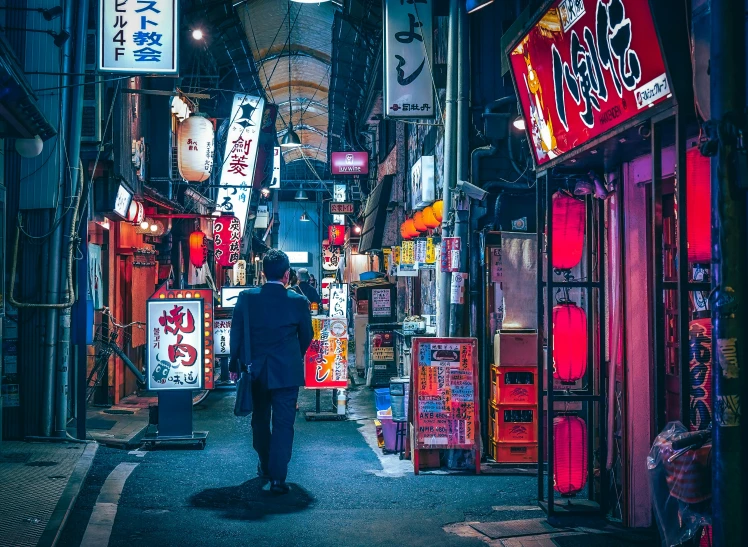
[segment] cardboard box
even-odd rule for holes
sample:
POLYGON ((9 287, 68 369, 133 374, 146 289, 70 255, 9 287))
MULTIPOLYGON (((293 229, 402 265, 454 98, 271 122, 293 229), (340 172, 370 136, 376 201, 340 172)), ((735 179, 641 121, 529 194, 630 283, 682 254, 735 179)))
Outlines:
POLYGON ((537 330, 500 330, 494 337, 494 364, 501 367, 510 366, 537 367, 537 356, 538 352, 537 343, 537 330))

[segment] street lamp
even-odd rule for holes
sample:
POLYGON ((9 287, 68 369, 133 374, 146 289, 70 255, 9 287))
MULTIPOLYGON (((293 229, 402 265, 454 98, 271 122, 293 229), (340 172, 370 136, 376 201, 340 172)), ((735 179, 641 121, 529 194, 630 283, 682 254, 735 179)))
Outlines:
POLYGON ((203 33, 201 29, 194 29, 192 32, 192 38, 197 41, 199 41, 203 39, 203 33))

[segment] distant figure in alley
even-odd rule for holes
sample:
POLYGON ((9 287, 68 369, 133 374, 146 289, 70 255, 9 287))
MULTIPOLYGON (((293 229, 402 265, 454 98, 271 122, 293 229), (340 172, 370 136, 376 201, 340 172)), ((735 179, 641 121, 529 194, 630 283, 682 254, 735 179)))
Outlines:
POLYGON ((259 458, 257 475, 270 482, 270 493, 281 495, 289 491, 286 481, 289 462, 291 458, 294 433, 294 424, 299 387, 304 385, 304 356, 313 336, 310 312, 306 298, 286 289, 290 273, 289 259, 285 253, 272 248, 263 258, 263 267, 266 283, 260 288, 252 288, 241 293, 234 310, 231 328, 230 369, 232 377, 248 366, 251 374, 254 411, 252 416, 253 444, 259 458))

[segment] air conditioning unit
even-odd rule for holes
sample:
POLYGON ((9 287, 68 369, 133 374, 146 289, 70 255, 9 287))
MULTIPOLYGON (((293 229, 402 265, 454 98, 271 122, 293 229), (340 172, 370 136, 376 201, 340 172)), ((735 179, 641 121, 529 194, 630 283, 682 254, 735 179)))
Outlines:
POLYGON ((97 76, 96 67, 96 50, 97 46, 96 31, 89 30, 86 37, 86 65, 83 90, 82 123, 81 142, 98 143, 102 141, 101 94, 101 83, 96 83, 97 76))

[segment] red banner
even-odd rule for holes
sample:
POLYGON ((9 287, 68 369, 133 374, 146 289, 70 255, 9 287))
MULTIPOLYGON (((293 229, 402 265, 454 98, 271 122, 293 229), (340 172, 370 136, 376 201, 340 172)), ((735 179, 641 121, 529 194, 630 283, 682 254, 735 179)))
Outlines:
POLYGON ((328 241, 330 246, 343 246, 345 242, 345 225, 328 225, 328 241))
POLYGON ((213 234, 214 238, 214 251, 216 262, 220 265, 226 267, 232 266, 240 259, 241 229, 241 225, 238 218, 230 215, 223 215, 214 220, 213 234))
POLYGON ((510 54, 512 69, 532 149, 537 163, 543 164, 578 147, 670 97, 671 91, 648 0, 557 0, 510 54))

